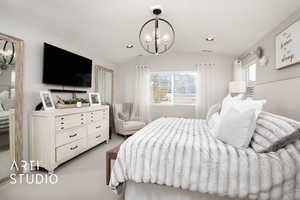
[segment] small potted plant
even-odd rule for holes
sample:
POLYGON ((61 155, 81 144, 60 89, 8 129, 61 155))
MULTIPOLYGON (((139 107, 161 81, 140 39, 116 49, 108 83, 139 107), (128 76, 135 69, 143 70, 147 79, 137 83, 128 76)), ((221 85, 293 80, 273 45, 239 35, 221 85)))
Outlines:
POLYGON ((67 99, 63 99, 57 96, 58 100, 56 104, 56 108, 60 109, 65 108, 83 107, 85 107, 89 106, 89 101, 87 99, 81 98, 75 98, 67 99))

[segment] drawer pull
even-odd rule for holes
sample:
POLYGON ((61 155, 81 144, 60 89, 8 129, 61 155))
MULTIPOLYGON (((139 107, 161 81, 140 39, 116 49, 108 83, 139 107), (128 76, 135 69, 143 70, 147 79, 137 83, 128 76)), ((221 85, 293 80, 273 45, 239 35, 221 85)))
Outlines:
POLYGON ((97 126, 96 129, 97 129, 101 128, 101 124, 100 126, 97 126))
POLYGON ((84 120, 82 117, 81 120, 84 120))
POLYGON ((70 148, 70 150, 74 150, 78 148, 78 145, 75 146, 70 148))
POLYGON ((64 124, 64 122, 61 122, 61 124, 64 124))
POLYGON ((101 137, 101 133, 100 135, 96 136, 96 140, 97 139, 101 137))
POLYGON ((64 127, 61 127, 61 129, 64 129, 64 127))
POLYGON ((84 114, 81 114, 81 116, 84 116, 84 114))
POLYGON ((75 137, 79 134, 76 133, 75 134, 68 136, 71 138, 75 137))
POLYGON ((81 124, 84 124, 84 122, 81 122, 81 124))
POLYGON ((64 117, 62 117, 61 120, 64 120, 64 117))

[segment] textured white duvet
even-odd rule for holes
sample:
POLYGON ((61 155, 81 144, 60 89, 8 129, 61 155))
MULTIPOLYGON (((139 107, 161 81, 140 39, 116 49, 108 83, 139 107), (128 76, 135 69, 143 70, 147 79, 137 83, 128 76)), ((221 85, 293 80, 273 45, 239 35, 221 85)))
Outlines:
POLYGON ((216 194, 222 196, 256 199, 300 199, 300 142, 299 140, 276 152, 270 153, 259 154, 251 149, 237 149, 214 138, 209 131, 205 121, 193 119, 165 118, 160 118, 147 126, 128 139, 122 144, 116 161, 112 170, 110 186, 113 190, 122 188, 119 186, 129 180, 137 182, 161 184, 203 193, 216 194))

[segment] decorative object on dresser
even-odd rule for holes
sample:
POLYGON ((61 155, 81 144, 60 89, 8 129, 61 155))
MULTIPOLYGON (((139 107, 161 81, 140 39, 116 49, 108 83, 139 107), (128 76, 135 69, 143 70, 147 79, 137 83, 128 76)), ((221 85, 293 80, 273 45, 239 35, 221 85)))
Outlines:
POLYGON ((42 102, 44 110, 50 110, 55 109, 55 106, 52 99, 51 94, 49 91, 40 91, 40 95, 42 102))
POLYGON ((109 142, 109 107, 98 105, 99 106, 64 109, 59 109, 47 111, 33 111, 31 118, 31 133, 30 137, 31 144, 30 155, 30 159, 39 161, 41 167, 49 171, 50 173, 61 164, 91 148, 105 141, 109 142))
POLYGON ((66 99, 66 100, 61 98, 58 96, 56 96, 58 100, 56 104, 56 108, 59 109, 70 108, 81 107, 85 107, 89 106, 89 101, 87 99, 79 98, 66 99))
POLYGON ((92 92, 88 94, 89 96, 89 101, 91 106, 94 105, 101 105, 101 103, 100 94, 98 93, 94 93, 92 92))

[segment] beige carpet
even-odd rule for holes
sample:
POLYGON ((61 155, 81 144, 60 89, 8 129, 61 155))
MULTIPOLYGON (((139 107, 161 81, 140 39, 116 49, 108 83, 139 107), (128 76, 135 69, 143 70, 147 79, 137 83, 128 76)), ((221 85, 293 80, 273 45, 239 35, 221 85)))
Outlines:
POLYGON ((0 151, 0 179, 1 179, 5 177, 7 177, 10 172, 11 163, 11 159, 10 154, 9 147, 5 148, 1 148, 0 151))
POLYGON ((108 144, 104 143, 57 168, 55 172, 59 178, 58 184, 54 185, 46 185, 48 184, 36 185, 20 184, 12 185, 10 184, 0 185, 0 200, 103 200, 114 200, 120 198, 111 191, 106 185, 105 180, 106 175, 105 156, 106 151, 116 146, 125 140, 121 137, 114 135, 108 144))

